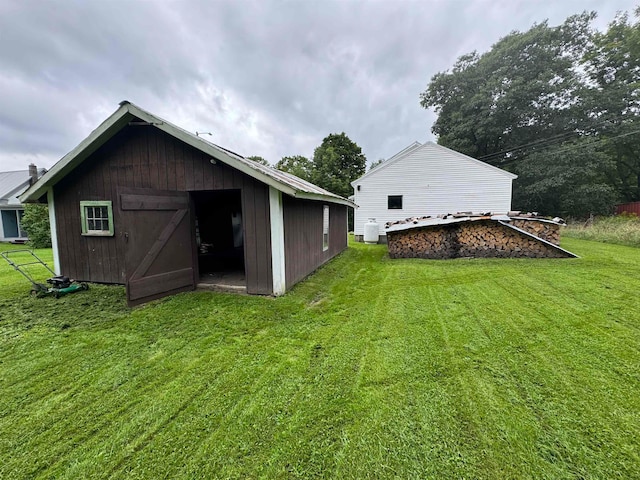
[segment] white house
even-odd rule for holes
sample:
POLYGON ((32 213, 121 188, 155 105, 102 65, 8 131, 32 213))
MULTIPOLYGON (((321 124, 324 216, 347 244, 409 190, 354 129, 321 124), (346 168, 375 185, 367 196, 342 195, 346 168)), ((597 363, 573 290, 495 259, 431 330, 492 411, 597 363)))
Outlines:
POLYGON ((362 240, 365 223, 372 217, 378 223, 381 240, 386 240, 384 223, 414 216, 434 215, 467 211, 505 213, 511 210, 512 182, 518 176, 432 142, 422 144, 415 142, 353 182, 354 196, 350 198, 360 207, 355 209, 354 232, 357 240, 362 240))
POLYGON ((22 242, 27 240, 27 235, 22 228, 21 221, 24 209, 18 198, 31 184, 34 181, 46 171, 45 169, 38 170, 35 165, 30 165, 28 170, 4 172, 0 172, 0 241, 22 242))

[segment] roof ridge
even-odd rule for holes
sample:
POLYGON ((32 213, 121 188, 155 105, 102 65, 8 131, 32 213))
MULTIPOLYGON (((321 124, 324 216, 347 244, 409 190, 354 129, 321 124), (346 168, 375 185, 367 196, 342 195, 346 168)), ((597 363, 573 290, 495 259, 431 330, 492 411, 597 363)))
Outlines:
POLYGON ((313 199, 321 199, 350 206, 356 206, 353 202, 309 182, 304 182, 293 175, 289 176, 269 165, 263 165, 248 159, 232 151, 208 141, 126 100, 121 102, 119 108, 97 127, 72 150, 63 157, 36 182, 21 195, 21 202, 33 201, 46 192, 46 188, 55 184, 88 158, 95 150, 108 141, 118 132, 127 126, 132 119, 138 118, 182 142, 205 153, 251 177, 284 193, 295 197, 313 199))

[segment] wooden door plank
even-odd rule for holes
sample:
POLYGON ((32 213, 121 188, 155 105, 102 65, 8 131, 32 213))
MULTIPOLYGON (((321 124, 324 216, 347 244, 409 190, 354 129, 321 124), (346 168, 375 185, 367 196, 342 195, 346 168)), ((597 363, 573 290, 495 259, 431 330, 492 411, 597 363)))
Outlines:
POLYGON ((184 269, 162 273, 141 278, 130 279, 128 283, 129 287, 129 299, 132 301, 164 292, 189 286, 193 284, 193 268, 186 268, 184 269))

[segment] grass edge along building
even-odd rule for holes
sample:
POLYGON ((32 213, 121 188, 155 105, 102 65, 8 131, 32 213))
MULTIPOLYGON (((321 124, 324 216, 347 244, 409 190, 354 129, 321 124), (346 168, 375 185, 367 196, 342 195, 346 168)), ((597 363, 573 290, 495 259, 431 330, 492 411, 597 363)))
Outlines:
POLYGON ((209 275, 233 273, 242 291, 251 294, 280 295, 347 247, 347 210, 354 203, 292 175, 252 161, 190 133, 124 100, 117 110, 76 147, 59 161, 20 197, 22 202, 48 202, 56 272, 84 281, 126 285, 128 303, 133 305, 178 292, 192 290, 209 275))

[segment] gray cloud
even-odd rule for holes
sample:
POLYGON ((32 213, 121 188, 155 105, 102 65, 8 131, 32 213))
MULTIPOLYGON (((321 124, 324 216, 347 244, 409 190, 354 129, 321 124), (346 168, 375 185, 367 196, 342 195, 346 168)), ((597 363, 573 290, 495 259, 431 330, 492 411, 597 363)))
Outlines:
POLYGON ((548 17, 551 24, 561 23, 568 15, 591 9, 599 11, 598 24, 602 29, 618 10, 632 10, 633 1, 611 0, 604 5, 595 0, 556 2, 550 5, 534 1, 327 1, 200 1, 182 2, 76 1, 3 1, 0 11, 0 170, 18 169, 35 160, 48 168, 117 108, 118 101, 129 100, 189 130, 212 131, 215 142, 245 155, 260 155, 275 163, 283 155, 310 155, 326 134, 344 131, 361 146, 370 161, 389 156, 413 141, 431 139, 430 128, 436 115, 419 107, 418 98, 433 74, 449 68, 458 56, 475 49, 483 51, 512 30, 524 30, 548 17))

